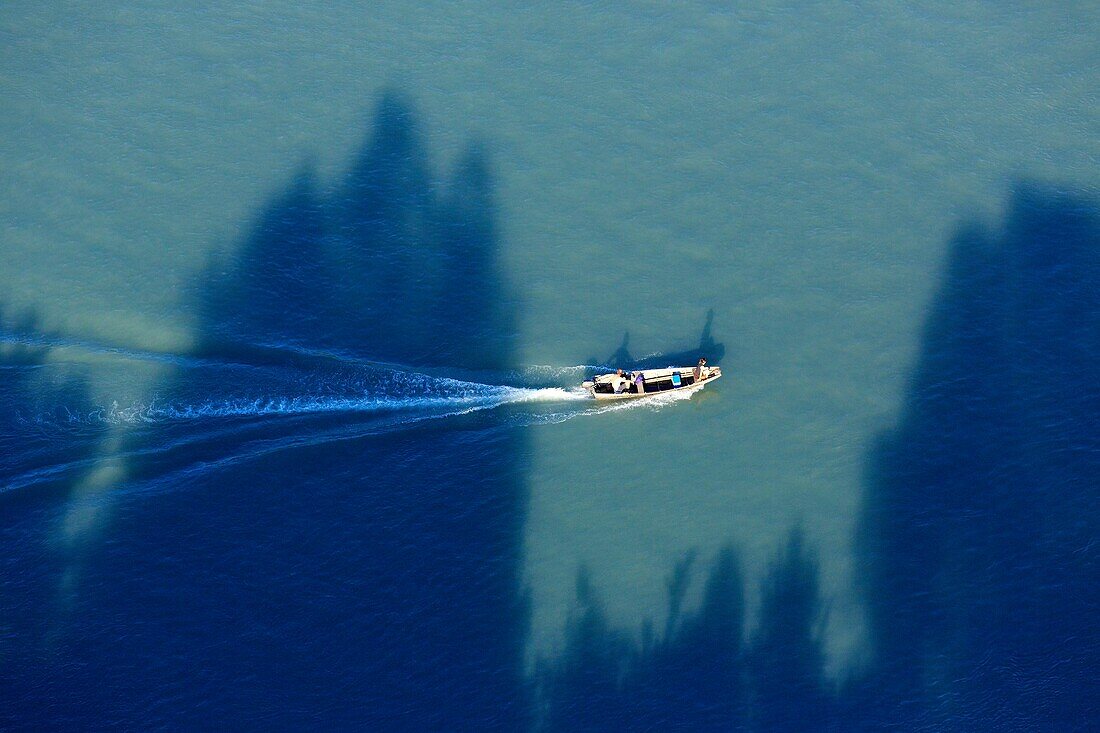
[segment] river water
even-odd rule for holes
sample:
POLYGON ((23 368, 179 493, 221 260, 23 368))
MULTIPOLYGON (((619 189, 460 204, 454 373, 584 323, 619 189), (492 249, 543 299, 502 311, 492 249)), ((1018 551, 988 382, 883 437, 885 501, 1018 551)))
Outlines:
POLYGON ((1082 729, 1096 711, 1097 511, 1098 249, 1100 13, 1085 3, 676 4, 332 3, 321 9, 277 2, 224 8, 199 2, 49 7, 17 2, 0 10, 0 217, 0 410, 0 671, 3 721, 13 727, 365 727, 372 729, 665 729, 929 726, 974 730, 1082 729), (697 393, 605 408, 587 402, 575 387, 598 368, 694 363, 700 355, 723 367, 725 379, 697 393))

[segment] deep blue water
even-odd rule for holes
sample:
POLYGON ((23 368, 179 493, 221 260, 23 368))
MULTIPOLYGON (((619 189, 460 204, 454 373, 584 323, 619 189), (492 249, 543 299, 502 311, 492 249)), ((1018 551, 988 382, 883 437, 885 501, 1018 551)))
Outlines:
POLYGON ((0 413, 0 726, 15 729, 88 729, 645 730, 1087 730, 1100 709, 1100 278, 1100 217, 1089 195, 1033 183, 1018 183, 997 229, 963 225, 949 244, 950 261, 929 314, 899 422, 866 449, 866 472, 856 546, 873 656, 839 680, 826 676, 822 626, 826 615, 815 549, 795 526, 759 587, 742 581, 737 548, 670 561, 667 620, 637 636, 610 623, 584 570, 560 654, 528 660, 529 592, 521 572, 531 425, 582 411, 550 380, 516 364, 518 299, 500 276, 492 162, 478 146, 469 147, 446 192, 431 187, 403 100, 392 94, 382 102, 366 143, 343 185, 323 193, 305 171, 263 210, 235 259, 212 262, 189 296, 200 327, 194 350, 186 355, 125 352, 49 333, 32 318, 5 318, 0 413), (124 380, 137 363, 163 367, 155 400, 133 405, 97 405, 80 364, 63 358, 65 350, 93 352, 106 363, 96 377, 124 380), (686 606, 684 595, 698 566, 705 577, 699 605, 686 606), (745 630, 749 598, 760 603, 759 622, 745 630))

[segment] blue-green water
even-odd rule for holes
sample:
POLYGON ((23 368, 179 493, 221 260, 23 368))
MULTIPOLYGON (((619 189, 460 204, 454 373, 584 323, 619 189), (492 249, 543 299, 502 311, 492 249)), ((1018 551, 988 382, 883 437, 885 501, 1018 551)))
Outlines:
POLYGON ((1014 7, 993 3, 727 6, 704 4, 426 5, 72 8, 9 5, 0 11, 0 235, 4 389, 0 664, 7 724, 191 728, 216 720, 252 727, 300 727, 315 722, 389 729, 648 728, 842 726, 1072 729, 1095 714, 1095 604, 1097 309, 1098 13, 1089 6, 1014 7), (570 392, 590 366, 706 353, 727 378, 690 399, 599 411, 570 392))

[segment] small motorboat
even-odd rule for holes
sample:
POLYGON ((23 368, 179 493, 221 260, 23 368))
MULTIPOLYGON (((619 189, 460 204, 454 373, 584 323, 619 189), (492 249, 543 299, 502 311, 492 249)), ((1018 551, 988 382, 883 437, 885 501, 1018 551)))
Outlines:
POLYGON ((649 369, 631 372, 618 370, 614 373, 598 375, 591 380, 582 383, 582 387, 598 400, 608 400, 638 398, 673 391, 699 389, 722 376, 721 367, 703 367, 669 367, 662 369, 649 369))

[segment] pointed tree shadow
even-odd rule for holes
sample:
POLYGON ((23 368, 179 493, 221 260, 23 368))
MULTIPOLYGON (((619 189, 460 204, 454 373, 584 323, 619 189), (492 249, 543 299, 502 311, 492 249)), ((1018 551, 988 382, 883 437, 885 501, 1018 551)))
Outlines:
POLYGON ((699 608, 685 614, 682 605, 688 587, 695 553, 690 553, 676 566, 668 582, 669 604, 663 633, 656 636, 648 623, 639 639, 611 627, 583 568, 578 578, 577 607, 566 626, 566 646, 561 657, 540 663, 540 729, 551 731, 709 731, 742 729, 746 721, 744 667, 742 647, 743 604, 741 579, 737 559, 731 547, 721 550, 712 565, 699 608))
POLYGON ((439 186, 432 178, 412 107, 402 94, 389 90, 379 102, 367 141, 342 182, 328 196, 318 192, 310 166, 304 166, 287 188, 263 209, 246 240, 236 247, 231 259, 212 262, 196 291, 200 347, 202 353, 266 360, 294 361, 293 352, 323 350, 406 366, 442 366, 466 369, 499 369, 509 364, 515 339, 516 298, 511 295, 500 267, 491 159, 483 142, 471 142, 461 156, 449 181, 439 186))
POLYGON ((199 353, 226 355, 231 354, 248 355, 250 350, 289 344, 302 347, 318 346, 315 340, 324 324, 325 295, 333 288, 324 251, 325 214, 310 165, 304 166, 296 175, 285 191, 267 204, 254 223, 245 240, 236 249, 234 261, 215 261, 195 288, 199 322, 199 353))
POLYGON ((775 559, 762 585, 760 622, 752 641, 748 657, 752 685, 751 710, 756 729, 778 733, 813 730, 829 730, 833 724, 833 705, 825 678, 823 640, 825 616, 819 589, 819 572, 816 560, 811 557, 804 546, 801 531, 796 528, 791 533, 786 545, 775 559))

